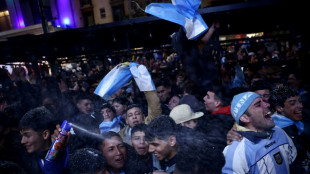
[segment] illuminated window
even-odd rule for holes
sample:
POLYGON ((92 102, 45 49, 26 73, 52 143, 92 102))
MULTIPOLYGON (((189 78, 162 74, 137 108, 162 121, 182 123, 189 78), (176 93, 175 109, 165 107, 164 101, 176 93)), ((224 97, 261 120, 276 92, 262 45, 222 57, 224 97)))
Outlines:
POLYGON ((9 16, 9 11, 7 10, 5 11, 0 11, 0 17, 7 16, 9 16))

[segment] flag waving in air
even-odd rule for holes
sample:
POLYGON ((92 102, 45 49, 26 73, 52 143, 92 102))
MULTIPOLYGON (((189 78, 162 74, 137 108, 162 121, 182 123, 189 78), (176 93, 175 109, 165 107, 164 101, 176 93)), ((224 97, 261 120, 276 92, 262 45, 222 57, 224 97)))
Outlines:
POLYGON ((201 1, 202 0, 172 0, 172 4, 168 3, 152 3, 147 6, 145 12, 158 17, 165 20, 178 24, 182 26, 185 32, 188 39, 192 40, 198 37, 205 32, 208 28, 207 24, 204 21, 202 17, 197 11, 200 5, 201 1))
POLYGON ((122 63, 114 67, 101 81, 94 92, 97 95, 101 97, 106 100, 108 100, 112 94, 113 94, 121 88, 132 78, 136 81, 138 88, 139 86, 140 91, 150 91, 155 90, 155 86, 148 71, 144 65, 140 65, 136 63, 132 62, 125 62, 127 63, 122 63))

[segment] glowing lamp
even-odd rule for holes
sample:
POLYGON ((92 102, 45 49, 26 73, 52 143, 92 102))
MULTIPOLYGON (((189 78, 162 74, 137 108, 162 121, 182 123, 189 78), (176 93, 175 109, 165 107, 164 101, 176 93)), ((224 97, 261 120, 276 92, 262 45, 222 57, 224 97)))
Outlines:
POLYGON ((64 18, 63 21, 64 25, 70 25, 70 21, 69 18, 64 18))
POLYGON ((19 26, 20 28, 24 28, 25 26, 24 21, 19 21, 19 26))

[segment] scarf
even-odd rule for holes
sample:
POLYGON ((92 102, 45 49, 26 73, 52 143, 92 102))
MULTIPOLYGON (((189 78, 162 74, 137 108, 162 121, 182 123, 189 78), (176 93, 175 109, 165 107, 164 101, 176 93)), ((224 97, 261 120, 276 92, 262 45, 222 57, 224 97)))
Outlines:
POLYGON ((119 122, 120 120, 116 117, 111 121, 104 121, 99 125, 100 133, 106 132, 108 131, 112 131, 118 133, 120 130, 120 122, 119 122))
POLYGON ((279 114, 276 112, 271 116, 274 121, 275 125, 276 125, 281 128, 283 128, 293 125, 294 123, 297 128, 298 130, 298 135, 300 135, 304 130, 304 126, 303 122, 299 121, 294 121, 284 116, 279 114))
POLYGON ((238 134, 239 133, 246 138, 252 142, 256 144, 257 143, 262 139, 267 139, 271 137, 273 132, 275 131, 273 130, 268 130, 261 132, 257 132, 253 130, 249 129, 246 128, 239 125, 235 123, 234 127, 238 128, 237 129, 238 134))

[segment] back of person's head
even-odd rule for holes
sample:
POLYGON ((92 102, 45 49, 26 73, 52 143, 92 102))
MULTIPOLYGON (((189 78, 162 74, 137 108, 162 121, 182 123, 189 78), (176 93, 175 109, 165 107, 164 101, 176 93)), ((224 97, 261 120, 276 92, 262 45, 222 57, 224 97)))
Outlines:
POLYGON ((240 94, 240 93, 249 91, 249 89, 244 87, 233 87, 235 88, 231 88, 230 91, 230 95, 232 99, 231 98, 231 102, 234 96, 240 94))
POLYGON ((262 80, 263 80, 267 79, 262 75, 258 73, 256 73, 252 75, 252 77, 250 85, 253 85, 254 82, 262 80))
POLYGON ((26 172, 21 166, 14 162, 10 161, 0 161, 0 173, 3 174, 26 174, 26 172))
POLYGON ((72 154, 69 155, 68 162, 68 174, 96 173, 101 171, 105 171, 106 165, 106 160, 102 152, 96 149, 90 148, 81 148, 83 149, 79 149, 72 154))
POLYGON ((203 110, 204 108, 204 104, 197 99, 194 95, 186 95, 182 97, 179 102, 179 105, 184 104, 185 104, 189 105, 194 112, 198 112, 203 110))
POLYGON ((289 76, 290 74, 294 75, 294 77, 298 80, 303 80, 305 77, 305 72, 301 69, 293 69, 295 70, 291 70, 288 74, 289 76))
POLYGON ((2 89, 6 89, 8 87, 10 88, 12 85, 13 84, 11 78, 10 78, 8 70, 0 68, 0 84, 2 84, 2 89))
POLYGON ((148 124, 146 134, 146 139, 147 141, 151 141, 155 139, 156 138, 161 140, 165 140, 169 138, 170 136, 175 135, 177 128, 177 126, 174 120, 170 117, 166 115, 160 115, 154 119, 148 124))
POLYGON ((298 96, 298 91, 294 89, 287 86, 284 86, 276 88, 271 91, 269 100, 271 108, 274 109, 275 109, 276 106, 280 106, 283 107, 286 100, 291 97, 298 96))
POLYGON ((171 87, 171 85, 169 81, 165 79, 162 78, 156 81, 155 82, 155 86, 157 87, 162 86, 166 88, 169 87, 171 87))
POLYGON ((59 87, 58 86, 58 82, 56 77, 46 77, 46 88, 48 92, 52 95, 54 95, 54 97, 59 95, 60 93, 59 87))
POLYGON ((45 92, 46 93, 42 93, 40 100, 41 100, 41 105, 46 107, 48 109, 53 113, 56 113, 57 111, 58 105, 57 101, 58 103, 57 95, 56 97, 53 93, 45 92))
POLYGON ((255 80, 253 81, 258 80, 264 80, 266 77, 262 74, 258 73, 254 73, 252 77, 252 80, 255 80))
POLYGON ((272 66, 268 67, 266 71, 268 79, 269 78, 280 78, 280 77, 283 73, 282 69, 280 68, 282 67, 276 66, 272 66))
POLYGON ((37 132, 41 132, 45 130, 49 130, 52 134, 55 128, 56 124, 56 123, 55 119, 50 111, 43 106, 42 107, 38 107, 31 110, 26 113, 21 119, 19 123, 19 128, 20 130, 27 129, 32 129, 37 132))
POLYGON ((183 89, 183 94, 187 94, 191 95, 198 94, 201 90, 201 88, 200 88, 191 81, 186 81, 184 84, 182 91, 183 89))
POLYGON ((220 174, 223 167, 225 163, 225 158, 221 151, 217 148, 209 145, 206 135, 202 133, 189 129, 181 129, 178 133, 177 138, 179 149, 176 160, 176 164, 175 171, 176 173, 185 174, 220 174))
POLYGON ((207 135, 209 139, 209 144, 220 149, 222 152, 227 145, 226 136, 228 132, 233 126, 235 122, 234 118, 231 116, 220 114, 209 114, 211 115, 206 115, 206 116, 199 120, 195 128, 196 131, 201 132, 207 135))
POLYGON ((250 86, 250 90, 254 92, 255 91, 259 90, 263 90, 268 89, 269 91, 271 87, 269 83, 263 80, 257 80, 259 81, 254 81, 252 85, 250 86))
POLYGON ((297 69, 296 69, 289 71, 291 72, 288 72, 287 82, 286 82, 288 86, 289 86, 298 90, 301 88, 304 88, 307 84, 306 77, 308 73, 304 70, 301 68, 297 69))
POLYGON ((11 128, 15 126, 16 119, 12 116, 8 114, 6 112, 2 114, 0 114, 0 139, 3 138, 3 134, 4 132, 7 128, 11 128))
POLYGON ((74 128, 74 132, 77 133, 75 134, 81 137, 87 138, 87 131, 93 132, 99 133, 99 121, 94 118, 90 116, 80 116, 82 117, 77 117, 77 118, 74 122, 75 125, 83 129, 80 129, 74 128), (86 131, 84 130, 88 130, 86 131))

